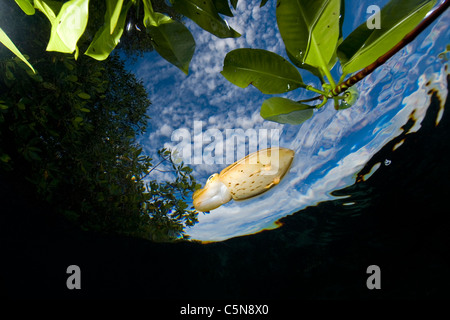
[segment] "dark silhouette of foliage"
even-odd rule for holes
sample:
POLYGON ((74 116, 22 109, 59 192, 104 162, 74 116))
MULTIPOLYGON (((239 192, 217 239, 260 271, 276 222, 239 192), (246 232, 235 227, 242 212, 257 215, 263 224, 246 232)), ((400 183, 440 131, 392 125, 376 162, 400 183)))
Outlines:
POLYGON ((198 187, 189 167, 173 163, 169 151, 164 149, 159 152, 159 164, 154 166, 151 158, 143 154, 136 138, 145 131, 150 103, 142 83, 124 68, 124 64, 117 55, 111 55, 107 60, 100 62, 82 55, 75 61, 73 56, 55 52, 46 52, 45 47, 50 27, 45 19, 38 15, 23 18, 24 14, 13 4, 4 7, 7 26, 11 23, 16 44, 25 50, 38 73, 33 73, 24 62, 0 46, 0 178, 10 183, 38 204, 50 207, 86 230, 132 235, 159 241, 167 241, 187 237, 183 230, 185 225, 193 225, 196 221, 197 212, 188 209, 185 198, 198 187), (157 166, 167 162, 173 170, 174 181, 159 182, 153 178, 157 166))

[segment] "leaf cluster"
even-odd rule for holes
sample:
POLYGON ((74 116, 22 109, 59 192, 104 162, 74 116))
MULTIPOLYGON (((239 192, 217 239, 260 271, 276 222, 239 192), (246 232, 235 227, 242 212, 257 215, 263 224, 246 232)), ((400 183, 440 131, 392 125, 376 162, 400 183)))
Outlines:
MULTIPOLYGON (((191 33, 180 20, 183 16, 189 18, 202 28, 220 38, 237 37, 241 35, 230 27, 221 15, 233 16, 228 0, 170 0, 171 6, 167 5, 164 0, 71 0, 67 1, 57 0, 15 0, 18 5, 26 15, 34 16, 37 10, 47 18, 51 25, 50 36, 46 50, 73 54, 76 60, 82 50, 85 54, 97 60, 105 60, 118 45, 122 42, 121 48, 127 53, 135 53, 140 54, 154 49, 165 59, 188 74, 189 66, 195 50, 195 41, 191 33), (84 42, 88 42, 87 49, 84 42)), ((0 42, 26 63, 34 70, 19 50, 4 31, 0 28, 0 42)), ((232 7, 236 8, 238 0, 231 0, 232 7)), ((261 6, 267 2, 263 0, 261 6)))
MULTIPOLYGON (((320 94, 314 98, 298 101, 277 97, 270 98, 263 102, 260 114, 264 119, 280 123, 299 124, 313 117, 313 110, 323 107, 329 99, 333 101, 336 109, 346 109, 356 102, 359 93, 354 89, 347 90, 342 93, 337 88, 349 89, 345 81, 347 75, 375 64, 378 58, 390 51, 409 33, 416 27, 435 4, 436 0, 392 0, 379 12, 381 29, 371 28, 364 22, 343 40, 342 29, 344 14, 344 0, 278 0, 276 8, 277 23, 286 49, 286 53, 291 63, 275 53, 260 49, 237 49, 228 53, 224 61, 222 75, 235 85, 244 88, 251 84, 265 94, 280 94, 300 88, 320 94), (322 88, 316 88, 304 83, 301 75, 297 68, 311 72, 322 82, 322 88), (339 81, 335 81, 331 73, 339 61, 343 71, 339 81), (304 103, 319 100, 320 104, 312 105, 304 103)), ((352 84, 362 79, 356 77, 352 84)))
MULTIPOLYGON (((152 180, 157 169, 151 158, 143 154, 142 147, 136 142, 136 137, 145 131, 148 118, 147 113, 150 103, 145 88, 134 76, 125 70, 123 62, 114 54, 102 62, 80 56, 76 62, 73 56, 56 52, 47 54, 42 49, 46 44, 46 40, 39 37, 48 27, 45 20, 38 17, 31 24, 29 19, 19 20, 13 9, 8 17, 16 20, 16 30, 21 30, 23 22, 30 30, 16 42, 25 46, 35 67, 35 74, 20 57, 9 57, 0 48, 0 177, 13 185, 37 205, 45 205, 85 229, 102 232, 126 234, 156 240, 171 240, 185 237, 184 226, 195 224, 197 212, 187 209, 186 198, 197 186, 190 168, 184 165, 173 165, 174 182, 152 180)), ((172 160, 168 150, 162 150, 158 157, 170 164, 172 160)))

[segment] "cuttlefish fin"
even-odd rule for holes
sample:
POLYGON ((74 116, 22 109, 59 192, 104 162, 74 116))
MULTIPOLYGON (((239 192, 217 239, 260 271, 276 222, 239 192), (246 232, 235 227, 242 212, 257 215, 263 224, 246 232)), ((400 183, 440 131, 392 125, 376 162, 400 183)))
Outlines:
POLYGON ((268 185, 263 188, 268 189, 269 189, 275 185, 277 185, 280 181, 280 177, 275 178, 269 185, 268 185))

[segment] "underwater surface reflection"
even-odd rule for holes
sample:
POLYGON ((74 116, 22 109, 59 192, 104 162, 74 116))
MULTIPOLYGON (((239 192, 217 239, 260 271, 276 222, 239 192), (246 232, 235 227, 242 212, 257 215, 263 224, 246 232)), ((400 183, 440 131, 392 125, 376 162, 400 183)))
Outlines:
MULTIPOLYGON (((445 61, 437 56, 444 50, 450 37, 450 14, 447 10, 431 28, 393 57, 387 63, 357 85, 360 95, 356 104, 351 108, 337 112, 330 105, 315 112, 320 113, 300 126, 280 125, 281 131, 280 146, 295 150, 296 155, 290 171, 279 185, 261 196, 242 202, 229 203, 207 214, 199 214, 199 223, 187 229, 187 233, 194 239, 205 241, 219 241, 238 236, 255 233, 265 229, 272 229, 279 226, 278 220, 305 208, 327 200, 331 200, 341 197, 331 192, 353 184, 357 178, 357 174, 381 148, 394 138, 406 133, 403 127, 412 116, 416 120, 413 126, 407 129, 409 133, 417 131, 430 103, 430 96, 428 92, 432 89, 437 89, 444 102, 447 95, 446 76, 448 72, 445 61)), ((374 167, 372 173, 381 166, 385 166, 389 163, 384 160, 374 167)), ((355 207, 350 200, 344 200, 350 210, 355 207)), ((221 170, 223 166, 216 169, 221 170)))

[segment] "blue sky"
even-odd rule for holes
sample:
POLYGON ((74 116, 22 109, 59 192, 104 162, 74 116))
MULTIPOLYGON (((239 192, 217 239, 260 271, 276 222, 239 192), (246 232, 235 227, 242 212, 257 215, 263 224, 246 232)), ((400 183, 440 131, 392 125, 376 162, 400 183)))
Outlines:
MULTIPOLYGON (((313 118, 299 126, 283 125, 263 120, 259 114, 261 103, 270 96, 261 94, 254 86, 242 89, 228 82, 220 73, 226 53, 236 48, 258 48, 272 51, 287 58, 276 23, 274 0, 269 0, 265 7, 259 9, 259 1, 240 0, 234 17, 226 19, 231 27, 238 31, 242 36, 236 39, 220 39, 201 29, 190 20, 186 20, 186 25, 194 36, 197 45, 188 76, 153 52, 133 63, 129 62, 128 67, 143 81, 152 102, 149 112, 151 118, 147 132, 139 139, 146 153, 153 156, 160 147, 174 147, 177 143, 171 140, 172 132, 183 127, 194 136, 193 121, 202 121, 203 133, 208 129, 217 129, 225 134, 226 129, 272 129, 280 131, 280 146, 292 149, 296 152, 295 160, 289 173, 281 183, 268 192, 256 198, 240 202, 231 202, 207 214, 199 214, 199 223, 185 231, 195 239, 209 241, 219 241, 236 236, 254 233, 266 228, 273 228, 276 221, 305 207, 331 198, 329 192, 353 184, 355 175, 373 155, 387 142, 400 133, 400 129, 414 109, 419 118, 424 115, 429 97, 426 93, 430 88, 424 85, 429 79, 433 80, 431 85, 446 93, 445 78, 443 74, 443 64, 436 55, 443 50, 450 36, 448 25, 450 15, 447 11, 434 26, 405 48, 368 78, 358 84, 361 94, 356 105, 349 109, 336 112, 331 104, 315 112, 313 118)), ((368 18, 367 6, 375 4, 382 7, 387 1, 346 1, 346 18, 344 22, 344 36, 368 18)), ((201 164, 191 164, 198 182, 203 184, 210 175, 221 170, 229 164, 201 164)), ((296 90, 280 96, 298 99, 312 95, 305 92, 296 90)), ((306 83, 318 86, 316 79, 301 71, 302 77, 306 83)), ((153 171, 156 179, 171 179, 170 174, 153 171)), ((333 73, 338 74, 338 67, 333 73)))

